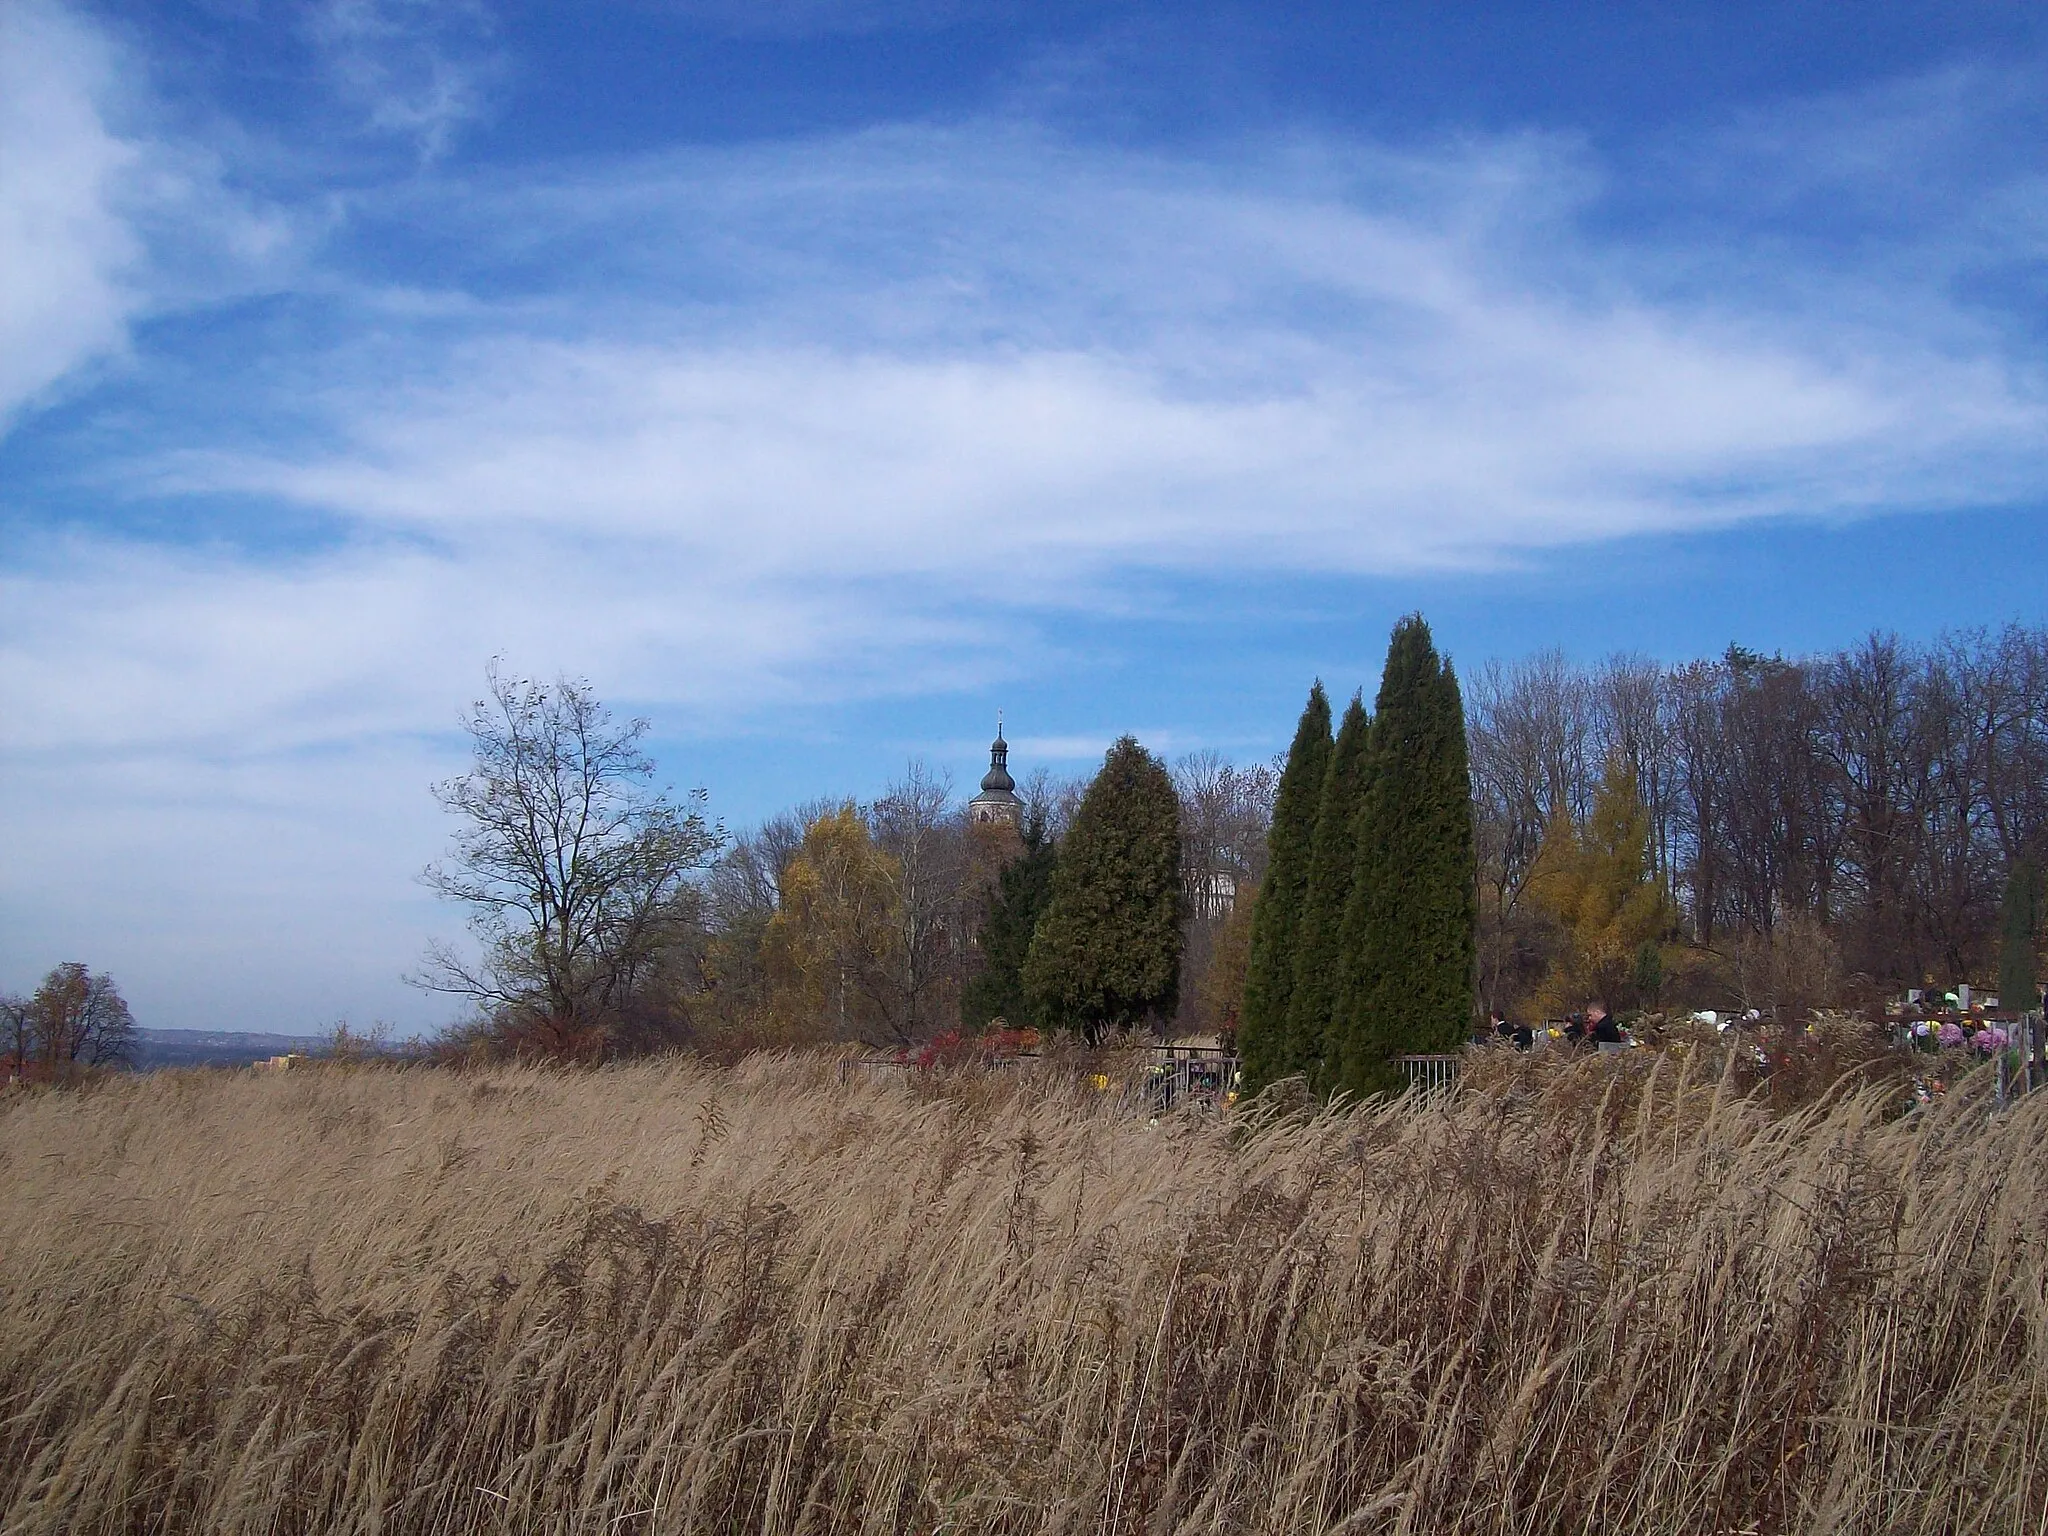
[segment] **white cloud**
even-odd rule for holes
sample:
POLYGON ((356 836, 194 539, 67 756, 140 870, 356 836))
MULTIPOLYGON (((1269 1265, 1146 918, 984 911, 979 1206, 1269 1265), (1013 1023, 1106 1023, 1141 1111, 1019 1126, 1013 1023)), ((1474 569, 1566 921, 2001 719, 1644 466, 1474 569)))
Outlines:
POLYGON ((219 155, 204 145, 151 128, 145 63, 94 26, 48 0, 9 0, 0 6, 0 439, 25 413, 106 360, 127 357, 133 324, 155 313, 201 305, 285 280, 303 240, 298 224, 317 225, 321 212, 285 213, 228 188, 219 155))
POLYGON ((1221 170, 1079 151, 997 129, 904 134, 594 174, 588 186, 448 199, 453 228, 509 227, 521 257, 616 232, 567 292, 495 299, 395 369, 385 355, 324 355, 326 445, 286 456, 210 451, 166 461, 161 483, 195 493, 259 494, 322 510, 382 539, 424 540, 459 568, 509 569, 502 549, 550 550, 546 569, 579 572, 592 551, 689 597, 659 620, 627 602, 596 623, 630 652, 710 611, 766 676, 798 681, 820 664, 801 614, 830 615, 835 647, 865 646, 883 674, 909 615, 940 625, 970 599, 1059 610, 1130 572, 1380 572, 1483 565, 1536 548, 1762 518, 1997 502, 2039 491, 2048 425, 2039 375, 2005 363, 1940 291, 1894 286, 1889 323, 1750 288, 1659 289, 1654 255, 1604 245, 1572 226, 1581 170, 1519 141, 1439 157, 1274 157, 1221 170), (741 302, 710 306, 703 292, 752 287, 741 302))
POLYGON ((13 414, 83 363, 123 347, 128 317, 138 304, 132 282, 142 246, 112 202, 137 159, 136 150, 107 131, 97 102, 112 86, 111 52, 96 34, 40 0, 15 0, 0 8, 0 274, 0 432, 13 414))
POLYGON ((9 700, 8 750, 33 757, 164 749, 237 756, 342 747, 386 735, 448 731, 478 686, 484 658, 503 651, 514 668, 604 678, 607 692, 679 705, 701 716, 789 700, 797 677, 807 698, 830 686, 854 694, 958 685, 961 665, 987 650, 993 635, 970 620, 927 617, 913 611, 876 619, 858 583, 802 593, 759 590, 647 557, 639 544, 511 535, 453 552, 377 544, 281 569, 228 558, 139 549, 100 538, 51 547, 45 567, 0 575, 9 631, 0 642, 0 690, 9 700), (883 677, 873 669, 923 651, 930 661, 883 677))
POLYGON ((395 193, 364 220, 427 221, 470 253, 477 279, 463 302, 397 306, 356 285, 332 301, 376 338, 273 359, 273 388, 315 425, 288 453, 213 445, 159 452, 132 465, 136 494, 273 499, 328 515, 343 538, 281 559, 86 538, 51 547, 9 579, 21 627, 4 658, 20 741, 46 745, 182 740, 292 745, 441 727, 485 655, 600 675, 640 697, 714 715, 754 701, 930 689, 993 665, 991 615, 1103 605, 1133 573, 1379 573, 1480 566, 1559 545, 1774 517, 1995 502, 2039 491, 2047 436, 2039 370, 2019 372, 1944 293, 1885 272, 1893 303, 1830 310, 1807 271, 1775 291, 1664 275, 1659 252, 1585 232, 1588 167, 1558 146, 1519 138, 1422 155, 1296 143, 1220 166, 1083 150, 1002 124, 597 167, 530 185, 445 181, 395 193), (500 258, 556 275, 518 292, 488 277, 500 258))

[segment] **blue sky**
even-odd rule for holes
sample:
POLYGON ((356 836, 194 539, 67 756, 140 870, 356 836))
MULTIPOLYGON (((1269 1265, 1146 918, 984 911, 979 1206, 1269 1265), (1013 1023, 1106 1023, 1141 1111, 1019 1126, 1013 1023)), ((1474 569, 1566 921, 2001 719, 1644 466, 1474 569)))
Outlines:
POLYGON ((736 826, 818 793, 873 794, 913 756, 972 784, 996 707, 1007 709, 1017 765, 1075 772, 1126 728, 1161 749, 1263 757, 1283 744, 1309 677, 1370 682, 1394 617, 1420 607, 1454 657, 1825 649, 1863 633, 2040 618, 2048 457, 2048 14, 2038 5, 1257 5, 651 0, 587 7, 381 0, 77 5, 0 1, 0 988, 74 957, 114 971, 147 1025, 311 1030, 340 1018, 429 1028, 447 1013, 399 979, 451 921, 413 881, 446 838, 426 786, 460 764, 456 722, 494 654, 519 671, 586 676, 609 701, 653 719, 663 771, 736 826))

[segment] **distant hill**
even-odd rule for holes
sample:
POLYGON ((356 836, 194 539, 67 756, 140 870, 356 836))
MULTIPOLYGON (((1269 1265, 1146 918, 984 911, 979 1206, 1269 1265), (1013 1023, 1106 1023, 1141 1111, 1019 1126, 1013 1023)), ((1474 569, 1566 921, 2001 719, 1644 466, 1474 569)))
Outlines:
POLYGON ((138 1070, 207 1065, 238 1066, 288 1053, 309 1053, 326 1047, 325 1038, 263 1033, 151 1029, 137 1029, 133 1060, 138 1070))

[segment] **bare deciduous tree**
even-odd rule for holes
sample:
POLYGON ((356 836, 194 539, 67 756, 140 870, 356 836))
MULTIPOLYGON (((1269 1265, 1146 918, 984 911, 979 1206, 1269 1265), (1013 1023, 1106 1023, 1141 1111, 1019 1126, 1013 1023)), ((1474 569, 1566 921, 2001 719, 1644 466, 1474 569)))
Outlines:
POLYGON ((5 1050, 5 1076, 8 1081, 19 1079, 26 1072, 32 1056, 34 1038, 31 1026, 28 999, 13 995, 0 996, 0 1050, 5 1050))
POLYGON ((951 777, 930 771, 922 761, 912 761, 904 773, 871 808, 870 819, 876 844, 895 859, 898 871, 897 920, 900 932, 901 1001, 897 1015, 906 1038, 919 1038, 939 1020, 955 1017, 967 943, 969 849, 963 817, 951 804, 951 777))
POLYGON ((1696 952, 1721 956, 1734 983, 1753 970, 1758 945, 1789 923, 1824 931, 1858 993, 1988 974, 1999 894, 2013 865, 2048 849, 2048 630, 2013 626, 1999 633, 1960 630, 1920 646, 1880 633, 1832 655, 1792 660, 1731 647, 1719 658, 1664 670, 1635 658, 1613 658, 1574 684, 1559 657, 1482 669, 1469 692, 1475 816, 1481 860, 1482 990, 1491 1001, 1526 982, 1527 961, 1552 941, 1527 917, 1519 884, 1533 840, 1560 806, 1580 820, 1574 786, 1614 762, 1635 770, 1650 819, 1653 865, 1684 910, 1696 952), (1590 729, 1577 725, 1579 693, 1590 702, 1590 729))
POLYGON ((474 961, 440 945, 431 952, 421 985, 475 1000, 519 1046, 552 1055, 594 1054, 614 1042, 631 1020, 636 992, 663 956, 695 930, 699 892, 690 880, 724 841, 695 805, 686 809, 650 787, 654 767, 641 748, 647 721, 616 724, 586 684, 563 680, 551 685, 504 677, 492 668, 489 697, 476 703, 466 724, 474 747, 471 771, 436 786, 436 797, 462 821, 448 859, 429 867, 422 878, 432 890, 465 906, 482 954, 474 961))
POLYGON ((1183 908, 1183 972, 1190 982, 1181 989, 1178 1027, 1184 1030, 1227 1032, 1235 1029, 1236 1006, 1243 982, 1242 956, 1233 955, 1225 936, 1242 907, 1241 928, 1248 919, 1249 906, 1265 874, 1268 839, 1278 778, 1275 768, 1263 762, 1239 768, 1211 748, 1182 755, 1171 768, 1180 807, 1183 908), (1210 974, 1220 965, 1236 978, 1210 974))
POLYGON ((1023 821, 1040 825, 1055 842, 1064 837, 1084 796, 1087 784, 1086 779, 1056 775, 1041 765, 1019 787, 1018 792, 1024 808, 1023 821))
POLYGON ((108 973, 91 973, 83 963, 66 962, 51 970, 22 1009, 29 1055, 51 1072, 60 1075, 78 1067, 124 1065, 131 1062, 135 1039, 135 1024, 130 1010, 108 973))
POLYGON ((1558 815, 1581 821, 1591 812, 1591 788, 1602 766, 1592 761, 1603 723, 1615 735, 1637 722, 1598 717, 1588 682, 1554 649, 1512 666, 1489 661, 1467 686, 1468 748, 1475 806, 1475 846, 1480 870, 1480 984, 1482 1004, 1490 1010, 1532 986, 1544 970, 1547 918, 1524 902, 1547 829, 1558 815))

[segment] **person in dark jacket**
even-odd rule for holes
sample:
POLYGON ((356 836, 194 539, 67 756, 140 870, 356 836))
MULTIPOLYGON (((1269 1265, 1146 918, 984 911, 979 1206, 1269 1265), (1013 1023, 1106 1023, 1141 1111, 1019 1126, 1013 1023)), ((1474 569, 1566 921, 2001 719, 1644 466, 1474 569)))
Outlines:
POLYGON ((1586 1013, 1587 1037, 1601 1050, 1618 1050, 1627 1044, 1627 1038, 1602 1002, 1594 1001, 1588 1005, 1586 1013))
POLYGON ((1515 1024, 1498 1010, 1494 1010, 1490 1016, 1494 1036, 1504 1042, 1511 1043, 1518 1051, 1526 1051, 1532 1048, 1534 1039, 1533 1028, 1527 1024, 1515 1024))

